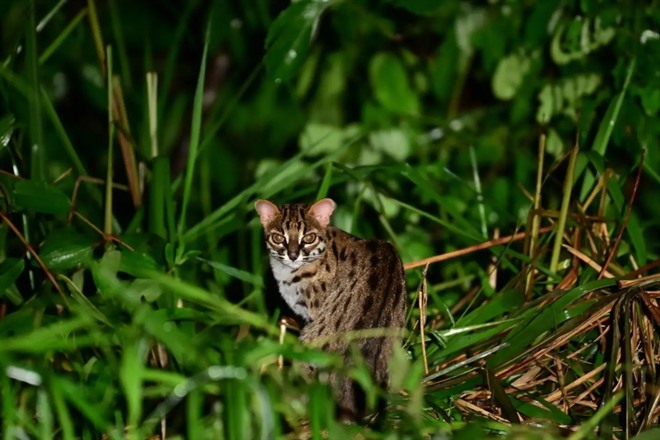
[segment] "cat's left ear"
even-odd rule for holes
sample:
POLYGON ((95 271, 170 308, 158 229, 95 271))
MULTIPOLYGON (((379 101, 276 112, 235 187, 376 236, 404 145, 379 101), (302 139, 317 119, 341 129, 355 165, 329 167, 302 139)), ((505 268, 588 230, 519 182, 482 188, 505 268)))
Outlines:
POLYGON ((262 225, 266 228, 267 226, 280 212, 279 208, 274 204, 270 201, 261 199, 255 202, 255 208, 259 215, 262 225))
POLYGON ((307 211, 318 221, 321 226, 325 228, 329 224, 330 218, 336 206, 335 202, 329 198, 324 198, 314 203, 307 211))

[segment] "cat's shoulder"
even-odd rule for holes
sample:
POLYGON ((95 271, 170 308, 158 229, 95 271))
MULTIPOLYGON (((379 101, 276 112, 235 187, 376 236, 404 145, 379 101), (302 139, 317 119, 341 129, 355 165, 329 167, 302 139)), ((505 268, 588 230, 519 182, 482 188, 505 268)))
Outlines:
POLYGON ((393 253, 399 255, 394 245, 387 241, 378 239, 364 239, 351 234, 339 228, 333 226, 329 226, 328 229, 329 236, 336 241, 353 247, 358 248, 370 253, 393 253))

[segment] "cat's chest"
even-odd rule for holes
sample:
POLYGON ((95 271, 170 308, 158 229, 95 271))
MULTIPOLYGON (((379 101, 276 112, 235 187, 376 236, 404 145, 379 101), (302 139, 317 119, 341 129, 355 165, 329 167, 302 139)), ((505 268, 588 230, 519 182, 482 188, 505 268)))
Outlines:
POLYGON ((293 311, 300 316, 306 321, 310 321, 312 318, 304 296, 301 293, 302 287, 309 282, 310 276, 301 276, 296 269, 286 265, 275 259, 271 259, 271 265, 274 277, 278 284, 279 291, 282 297, 293 311))

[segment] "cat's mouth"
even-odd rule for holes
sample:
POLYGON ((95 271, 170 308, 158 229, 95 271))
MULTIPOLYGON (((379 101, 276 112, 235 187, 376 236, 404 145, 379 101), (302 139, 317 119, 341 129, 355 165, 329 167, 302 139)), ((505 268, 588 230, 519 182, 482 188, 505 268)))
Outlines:
POLYGON ((320 257, 316 255, 313 256, 311 255, 299 257, 295 260, 291 260, 287 255, 282 255, 273 252, 271 255, 285 265, 292 268, 298 268, 303 265, 309 263, 313 262, 320 257))

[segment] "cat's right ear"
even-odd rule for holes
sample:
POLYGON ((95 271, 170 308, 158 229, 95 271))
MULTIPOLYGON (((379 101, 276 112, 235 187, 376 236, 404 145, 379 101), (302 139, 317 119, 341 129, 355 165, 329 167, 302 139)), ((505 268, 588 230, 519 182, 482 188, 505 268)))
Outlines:
POLYGON ((255 208, 260 217, 261 224, 266 228, 267 226, 276 216, 280 214, 280 211, 278 207, 270 201, 261 199, 255 202, 255 208))
POLYGON ((331 216, 336 206, 334 201, 328 198, 324 198, 314 203, 308 210, 314 217, 318 221, 320 225, 324 228, 329 224, 331 216))

